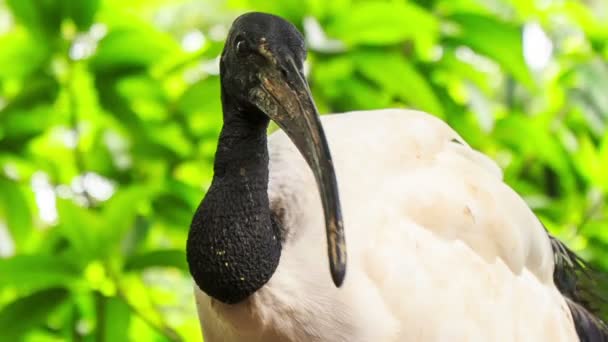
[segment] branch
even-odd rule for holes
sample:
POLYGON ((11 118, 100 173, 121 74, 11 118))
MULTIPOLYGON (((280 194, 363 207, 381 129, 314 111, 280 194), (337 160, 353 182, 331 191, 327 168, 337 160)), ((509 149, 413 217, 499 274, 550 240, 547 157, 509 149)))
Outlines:
POLYGON ((126 295, 117 283, 117 293, 118 297, 125 303, 130 310, 150 327, 171 341, 178 342, 182 342, 183 340, 177 332, 170 327, 163 323, 157 323, 142 312, 134 305, 129 301, 126 295))
POLYGON ((120 282, 118 277, 109 266, 105 266, 107 273, 110 278, 115 284, 118 298, 121 299, 130 310, 150 327, 165 337, 169 340, 175 342, 183 342, 183 340, 179 334, 169 326, 162 322, 157 323, 154 319, 151 318, 130 302, 120 282))

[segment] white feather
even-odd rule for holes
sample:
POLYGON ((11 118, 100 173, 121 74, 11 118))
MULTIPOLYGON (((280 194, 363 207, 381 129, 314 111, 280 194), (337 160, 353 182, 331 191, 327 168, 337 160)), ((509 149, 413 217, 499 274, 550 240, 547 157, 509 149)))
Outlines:
POLYGON ((439 119, 421 112, 396 109, 348 113, 323 117, 322 121, 335 165, 343 211, 349 257, 346 280, 342 288, 335 288, 329 275, 322 208, 312 172, 285 134, 279 131, 269 137, 270 167, 269 193, 272 209, 284 213, 283 222, 289 230, 277 271, 266 285, 244 302, 234 305, 219 304, 196 288, 197 303, 205 341, 495 341, 578 341, 568 306, 551 279, 554 266, 550 242, 540 223, 522 199, 502 181, 502 172, 492 160, 472 149, 448 126, 439 119))

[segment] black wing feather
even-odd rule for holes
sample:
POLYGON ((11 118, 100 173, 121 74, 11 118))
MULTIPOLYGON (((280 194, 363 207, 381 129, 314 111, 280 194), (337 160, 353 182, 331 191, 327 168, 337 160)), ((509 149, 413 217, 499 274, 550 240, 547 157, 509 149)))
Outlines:
POLYGON ((553 276, 555 284, 566 299, 572 315, 577 334, 581 342, 608 342, 608 325, 600 318, 607 308, 608 303, 599 291, 608 289, 608 280, 605 275, 594 270, 581 258, 555 237, 548 235, 551 241, 555 262, 555 268, 553 276))
POLYGON ((591 313, 581 305, 566 297, 566 301, 571 312, 577 334, 581 342, 608 342, 608 327, 597 317, 591 313))

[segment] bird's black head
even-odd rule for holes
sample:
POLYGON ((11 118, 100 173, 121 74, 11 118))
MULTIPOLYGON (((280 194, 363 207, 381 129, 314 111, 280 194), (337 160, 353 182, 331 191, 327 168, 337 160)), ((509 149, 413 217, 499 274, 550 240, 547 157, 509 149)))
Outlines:
MULTIPOLYGON (((261 108, 257 104, 260 90, 265 79, 273 78, 280 82, 301 82, 304 78, 302 70, 303 64, 306 57, 306 50, 303 37, 294 25, 277 16, 256 12, 243 14, 235 20, 228 35, 221 58, 220 68, 223 96, 228 98, 235 105, 255 119, 255 114, 269 108, 261 108)), ((229 115, 233 113, 224 113, 229 115)))

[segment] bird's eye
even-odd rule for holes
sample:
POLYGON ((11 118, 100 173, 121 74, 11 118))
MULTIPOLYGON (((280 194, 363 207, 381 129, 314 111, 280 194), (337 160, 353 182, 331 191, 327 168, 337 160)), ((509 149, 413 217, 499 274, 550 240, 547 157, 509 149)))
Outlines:
POLYGON ((236 44, 235 42, 235 47, 237 55, 242 56, 246 55, 248 51, 248 49, 247 42, 243 39, 237 39, 236 44))

